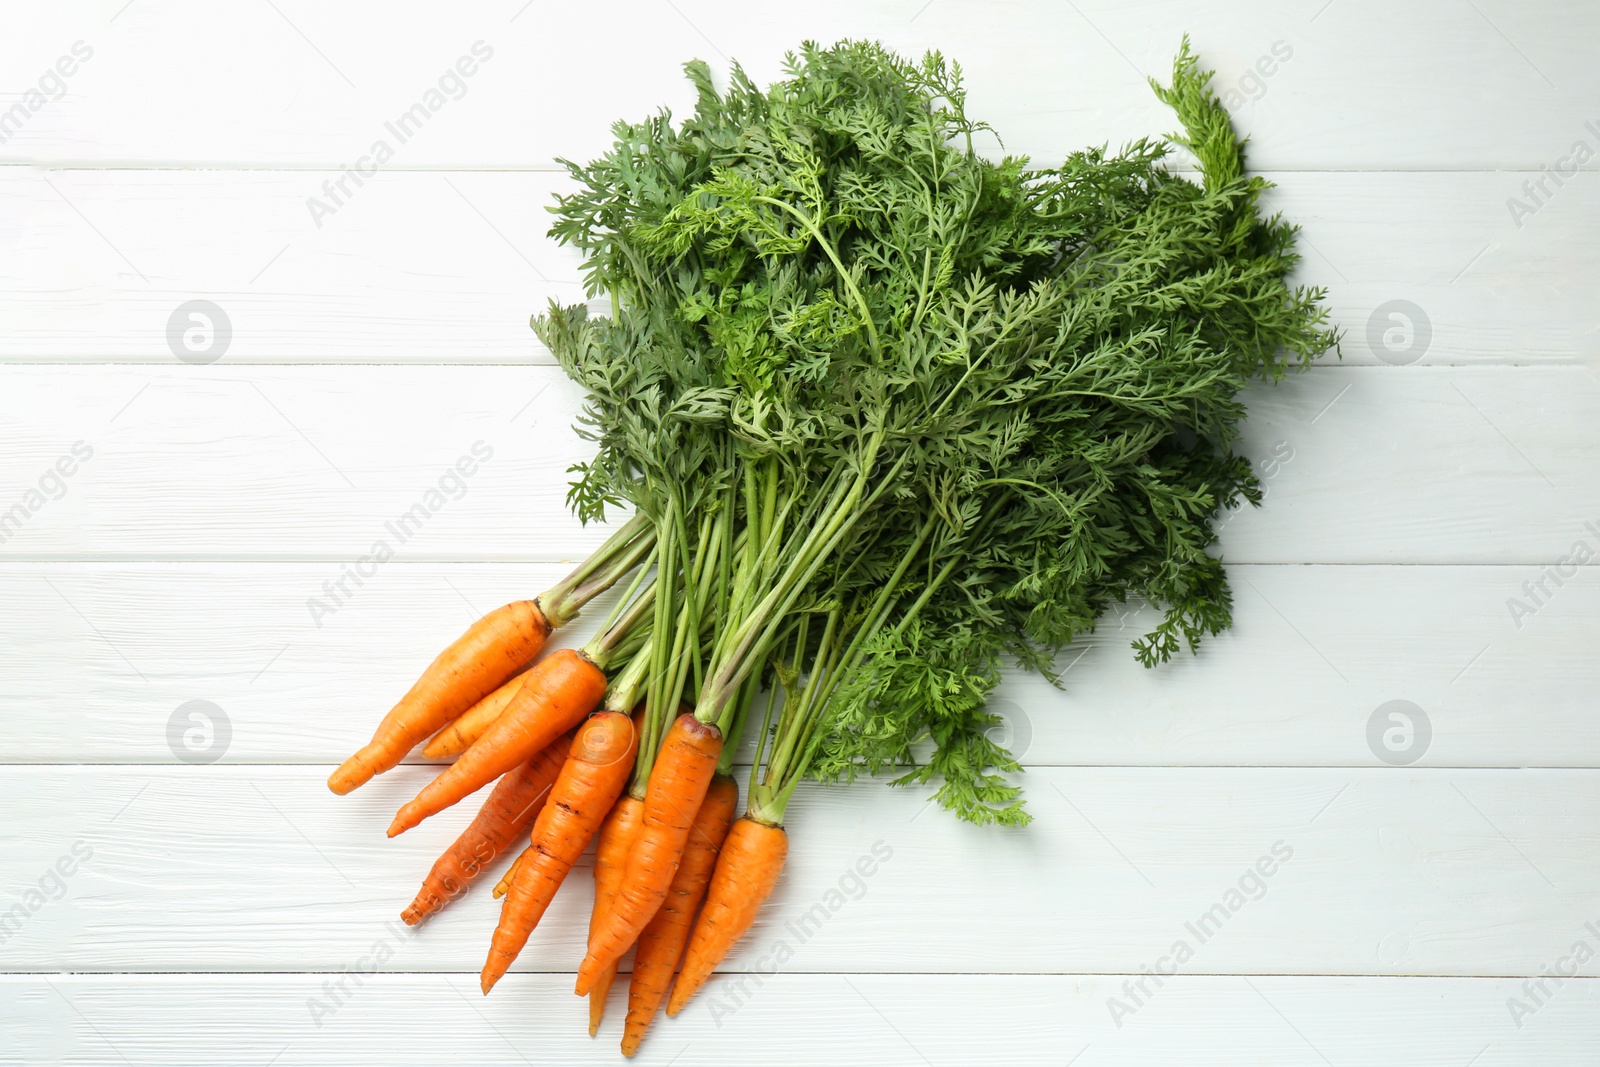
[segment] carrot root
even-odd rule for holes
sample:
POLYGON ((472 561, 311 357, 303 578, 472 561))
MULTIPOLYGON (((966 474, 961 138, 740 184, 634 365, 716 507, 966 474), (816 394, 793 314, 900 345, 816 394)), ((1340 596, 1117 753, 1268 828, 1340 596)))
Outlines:
MULTIPOLYGON (((597 843, 594 874, 595 898, 588 931, 592 935, 609 908, 623 873, 628 853, 640 827, 644 810, 643 802, 634 796, 622 796, 602 825, 597 843)), ((589 1002, 589 1033, 592 1038, 596 1035, 604 1015, 609 990, 616 971, 613 965, 609 975, 591 991, 589 1002)))
POLYGON ((610 963, 619 958, 636 939, 664 900, 686 844, 690 828, 711 783, 722 749, 721 731, 685 713, 673 721, 654 763, 645 793, 643 821, 628 858, 624 875, 601 927, 592 932, 587 953, 579 971, 575 988, 579 995, 587 994, 610 963))
POLYGON ((526 674, 519 673, 471 706, 460 716, 444 727, 429 740, 423 749, 423 756, 432 759, 450 758, 460 754, 479 738, 507 707, 525 680, 526 674))
POLYGON ((788 852, 788 840, 784 829, 755 821, 747 816, 735 821, 723 846, 710 885, 706 902, 696 924, 680 971, 668 1001, 667 1014, 674 1017, 707 980, 735 944, 750 928, 759 910, 776 885, 788 852))
POLYGON ((620 959, 611 963, 602 973, 588 994, 589 1022, 589 1037, 595 1037, 603 1020, 608 998, 620 964, 620 959))
POLYGON ((538 752, 593 711, 605 693, 606 679, 604 672, 579 651, 563 648, 540 662, 528 675, 505 710, 479 739, 398 812, 387 832, 391 838, 454 804, 538 752))
POLYGON ((665 996, 691 935, 695 918, 705 898, 720 850, 728 834, 737 807, 738 789, 731 777, 716 776, 696 817, 682 859, 663 904, 638 938, 629 988, 629 1001, 621 1049, 625 1056, 634 1056, 665 996))
POLYGON ((606 711, 592 716, 579 730, 548 801, 535 823, 531 843, 515 870, 480 978, 482 991, 486 994, 508 969, 526 943, 571 868, 595 834, 625 785, 637 746, 637 736, 629 717, 620 713, 606 711))
POLYGON ((464 891, 536 818, 543 807, 567 757, 572 738, 570 733, 501 778, 473 822, 432 867, 413 903, 402 912, 402 920, 414 926, 464 891))
POLYGON ((436 657, 415 684, 381 721, 371 740, 336 769, 327 782, 335 794, 346 794, 400 762, 414 748, 534 660, 553 628, 535 601, 516 601, 493 611, 478 620, 436 657))
POLYGON ((518 855, 504 874, 494 887, 491 894, 494 899, 500 899, 504 897, 523 859, 524 853, 518 855))

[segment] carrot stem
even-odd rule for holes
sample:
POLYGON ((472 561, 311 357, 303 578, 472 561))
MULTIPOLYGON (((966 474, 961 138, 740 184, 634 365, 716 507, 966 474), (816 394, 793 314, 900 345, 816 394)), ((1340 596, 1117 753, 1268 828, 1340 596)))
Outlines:
POLYGON ((651 663, 653 637, 647 637, 642 647, 636 651, 623 669, 610 680, 601 709, 627 714, 637 702, 638 691, 646 680, 651 663))
POLYGON ((728 700, 755 664, 761 660, 784 617, 861 513, 856 509, 866 485, 883 436, 881 429, 872 434, 861 468, 853 478, 841 481, 824 513, 824 520, 806 536, 785 574, 755 608, 740 630, 740 636, 717 671, 708 676, 695 713, 707 723, 720 723, 728 700))
POLYGON ((636 515, 621 527, 585 560, 567 576, 535 599, 551 624, 558 628, 575 618, 582 606, 627 573, 653 544, 656 535, 648 520, 642 516, 636 515), (590 580, 603 571, 602 579, 590 580))
POLYGON ((620 650, 628 638, 640 629, 648 614, 654 610, 657 593, 657 587, 653 583, 648 585, 631 604, 625 600, 619 603, 604 627, 584 648, 584 653, 604 670, 620 650))
POLYGON ((648 765, 660 743, 661 716, 665 714, 668 663, 671 651, 668 635, 671 631, 674 610, 678 527, 674 498, 669 493, 665 513, 658 523, 659 551, 656 582, 657 589, 652 646, 652 656, 646 701, 647 713, 644 736, 640 738, 639 760, 648 765))

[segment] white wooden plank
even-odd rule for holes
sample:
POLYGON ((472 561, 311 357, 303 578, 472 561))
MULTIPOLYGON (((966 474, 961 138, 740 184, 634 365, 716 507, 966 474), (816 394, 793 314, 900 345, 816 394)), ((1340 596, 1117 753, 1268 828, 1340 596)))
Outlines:
POLYGON ((6 377, 5 457, 0 462, 12 498, 35 509, 7 526, 3 553, 66 556, 105 553, 136 556, 304 555, 355 560, 384 545, 401 557, 579 559, 605 536, 598 526, 585 531, 563 508, 568 466, 594 453, 572 430, 582 393, 555 367, 305 367, 285 370, 222 367, 81 367, 17 368, 6 377), (59 487, 51 471, 79 441, 94 453, 59 487), (24 495, 49 474, 43 503, 24 495))
POLYGON ((1552 563, 1565 556, 1600 510, 1600 485, 1585 454, 1592 454, 1600 379, 1582 368, 1380 368, 1315 369, 1278 387, 1253 390, 1242 448, 1255 459, 1267 492, 1265 507, 1244 509, 1221 528, 1223 558, 1246 562, 1476 563, 1552 563), (1340 547, 1323 555, 1322 545, 1340 547))
MULTIPOLYGON (((19 502, 79 440, 95 452, 65 483, 67 491, 6 528, 0 558, 310 558, 355 560, 384 538, 408 560, 542 560, 580 557, 601 533, 583 529, 562 510, 568 465, 593 453, 569 428, 578 411, 579 390, 550 367, 211 367, 14 366, 2 369, 7 414, 0 424, 0 481, 19 502), (401 546, 388 530, 480 441, 495 454, 401 546)), ((1241 563, 1556 563, 1600 516, 1600 485, 1591 470, 1600 430, 1592 415, 1600 396, 1600 380, 1579 367, 1471 368, 1322 368, 1254 393, 1242 448, 1257 459, 1270 493, 1267 506, 1232 517, 1222 529, 1224 558, 1241 563)))
MULTIPOLYGON (((1104 1003, 1134 976, 902 975, 777 975, 738 998, 727 978, 714 1011, 712 993, 674 1020, 658 1019, 636 1061, 648 1065, 758 1058, 779 1063, 960 1064, 998 1062, 1055 1067, 1074 1058, 1081 1067, 1180 1061, 1198 1065, 1362 1064, 1371 1067, 1457 1067, 1470 1061, 1489 1067, 1536 1063, 1559 1066, 1590 1064, 1600 1044, 1595 1018, 1600 984, 1588 977, 1567 981, 1517 1029, 1506 1002, 1526 997, 1517 979, 1362 978, 1181 976, 1171 979, 1118 1028, 1104 1003)), ((368 977, 330 1013, 313 1018, 310 1005, 332 1003, 318 975, 0 978, 0 1013, 19 1064, 211 1066, 219 1062, 300 1065, 371 1062, 377 1048, 386 1064, 432 1066, 446 1048, 455 1060, 484 1064, 583 1062, 612 1056, 621 1024, 609 1017, 596 1043, 586 1036, 584 1004, 571 996, 566 976, 513 975, 481 1001, 470 975, 381 974, 368 977)))
MULTIPOLYGON (((1513 619, 1508 600, 1531 604, 1521 585, 1539 573, 1524 567, 1232 566, 1229 573, 1237 591, 1235 628, 1200 651, 1152 672, 1137 665, 1127 644, 1155 621, 1148 607, 1107 616, 1097 632, 1061 657, 1061 691, 1033 674, 1012 674, 993 702, 1008 724, 996 732, 1030 765, 1243 765, 1380 767, 1368 740, 1368 721, 1390 700, 1411 700, 1428 722, 1427 737, 1399 755, 1421 766, 1600 766, 1600 732, 1593 723, 1593 651, 1600 642, 1600 590, 1588 569, 1551 590, 1550 599, 1513 619)), ((0 665, 0 751, 8 763, 173 763, 168 723, 189 700, 210 701, 227 721, 228 738, 214 758, 233 763, 336 763, 355 749, 416 673, 480 611, 550 586, 565 568, 554 564, 412 564, 392 562, 336 605, 321 588, 340 574, 338 564, 14 563, 0 567, 0 645, 11 652, 0 665)), ((567 644, 585 641, 596 623, 584 618, 558 637, 567 644)))
POLYGON ((197 297, 215 302, 232 327, 224 362, 554 362, 529 329, 529 315, 554 299, 567 304, 583 300, 576 257, 545 239, 555 174, 412 174, 378 175, 334 217, 315 225, 305 205, 330 175, 312 172, 9 172, 0 173, 0 184, 16 192, 3 224, 31 254, 32 271, 14 262, 2 283, 8 325, 3 350, 9 358, 122 359, 177 363, 167 326, 177 306, 197 297))
MULTIPOLYGON (((177 362, 166 328, 177 306, 197 297, 216 302, 232 325, 224 362, 551 362, 526 323, 546 302, 583 300, 576 255, 549 242, 547 205, 566 179, 550 173, 391 173, 369 179, 335 215, 314 221, 306 206, 331 174, 317 171, 0 171, 0 228, 19 252, 0 263, 0 360, 177 362)), ((1600 183, 1576 182, 1556 192, 1536 214, 1514 219, 1506 206, 1525 174, 1275 173, 1271 206, 1304 226, 1302 282, 1327 287, 1333 320, 1344 330, 1343 363, 1352 364, 1597 362, 1593 324, 1600 315, 1600 295, 1590 280, 1600 271, 1600 183), (1401 351, 1374 350, 1367 328, 1380 308, 1400 299, 1421 309, 1413 341, 1401 351)))
MULTIPOLYGON (((915 792, 874 783, 801 790, 790 809, 791 855, 783 882, 729 968, 746 970, 789 945, 791 971, 1138 973, 1188 942, 1188 973, 1528 975, 1565 952, 1596 918, 1592 888, 1600 874, 1600 770, 1035 769, 1026 777, 1035 823, 1013 832, 958 823, 915 792)), ((10 818, 0 829, 0 865, 10 908, 24 907, 4 946, 7 971, 332 971, 365 955, 378 937, 399 936, 392 969, 470 972, 480 967, 498 907, 484 891, 469 893, 413 936, 384 934, 432 861, 468 817, 458 811, 389 842, 381 834, 393 809, 428 777, 428 768, 402 767, 346 798, 327 792, 324 767, 9 767, 0 772, 10 818), (58 901, 25 897, 79 841, 86 852, 58 901)), ((576 875, 517 964, 523 970, 570 972, 581 952, 591 891, 576 875)))
POLYGON ((574 7, 503 2, 403 8, 403 17, 370 2, 327 6, 290 2, 241 10, 193 1, 136 7, 80 1, 30 12, 6 49, 13 101, 79 39, 96 49, 55 100, 43 104, 3 148, 3 160, 341 165, 352 162, 480 40, 494 53, 465 81, 446 84, 421 132, 404 143, 391 136, 398 166, 547 166, 553 157, 584 155, 602 144, 613 119, 691 103, 679 72, 681 61, 701 56, 720 68, 735 56, 762 82, 778 75, 783 54, 804 38, 872 37, 910 54, 939 47, 967 68, 972 113, 997 125, 1010 149, 1051 159, 1082 145, 1159 133, 1172 121, 1143 83, 1147 73, 1165 78, 1185 30, 1232 98, 1262 166, 1313 168, 1537 168, 1551 163, 1582 135, 1600 84, 1587 44, 1600 28, 1595 11, 1577 0, 1521 7, 1508 3, 1391 5, 1365 0, 1265 11, 1245 0, 990 4, 972 0, 829 0, 808 6, 800 23, 787 8, 754 9, 725 0, 689 0, 669 5, 617 1, 574 7))
POLYGON ((1038 158, 1171 127, 1140 76, 1164 73, 1184 28, 1228 89, 1255 166, 1280 183, 1271 204, 1305 227, 1304 281, 1328 286, 1345 362, 1256 395, 1244 444, 1268 482, 1268 506, 1224 523, 1239 623, 1196 658, 1146 673, 1125 648, 1149 612, 1114 617, 1066 659, 1065 692, 1013 677, 999 695, 1037 822, 1019 833, 965 827, 882 781, 801 793, 792 812, 795 852, 784 884, 729 968, 747 972, 791 950, 772 978, 724 975, 683 1019, 660 1024, 641 1061, 950 1063, 1589 1064, 1600 1050, 1592 953, 1600 947, 1592 662, 1600 620, 1591 568, 1554 576, 1547 566, 1600 543, 1595 447, 1600 195, 1590 182, 1549 179, 1578 146, 1600 151, 1598 11, 1582 4, 1312 2, 1273 12, 1248 3, 826 0, 795 13, 709 0, 554 7, 509 0, 429 7, 72 2, 10 11, 0 48, 0 235, 0 362, 152 365, 0 368, 0 593, 8 607, 0 632, 0 1063, 546 1063, 613 1054, 621 996, 593 1052, 569 989, 589 888, 581 869, 518 969, 487 1001, 473 980, 497 909, 480 890, 411 937, 392 920, 465 811, 384 842, 386 816, 432 773, 410 765, 343 799, 321 781, 430 655, 477 611, 543 587, 596 540, 559 507, 566 466, 589 451, 567 431, 579 401, 525 327, 544 300, 579 298, 575 260, 543 238, 554 157, 599 150, 611 118, 688 102, 678 62, 739 56, 763 80, 799 37, 877 36, 906 51, 938 45, 967 66, 973 109, 1038 158), (305 204, 479 38, 496 52, 392 162, 318 228, 305 204), (319 628, 306 604, 479 439, 496 455, 319 628), (225 308, 234 338, 215 366, 182 365, 166 339, 173 309, 198 297, 225 308), (215 766, 181 763, 168 726, 185 700, 212 700, 228 715, 230 740, 215 766), (1414 766, 1381 766, 1370 724, 1389 700, 1414 701, 1432 736, 1414 766), (1414 303, 1429 325, 1426 351, 1375 351, 1367 325, 1392 301, 1414 303), (3 116, 78 39, 95 52, 14 136, 3 116), (1293 849, 1253 899, 1227 897, 1278 841, 1293 849), (382 945, 394 951, 346 1004, 328 990, 382 945), (33 486, 49 498, 12 531, 2 517, 33 486), (857 882, 849 871, 878 841, 891 854, 857 882), (335 363, 491 364, 487 367, 236 366, 335 363), (1203 941, 1188 927, 1216 904, 1227 916, 1203 941), (80 439, 94 454, 40 483, 80 439), (1580 950, 1579 979, 1538 983, 1580 950), (1177 940, 1195 952, 1156 988, 1177 940), (1271 77, 1247 79, 1278 48, 1271 77))

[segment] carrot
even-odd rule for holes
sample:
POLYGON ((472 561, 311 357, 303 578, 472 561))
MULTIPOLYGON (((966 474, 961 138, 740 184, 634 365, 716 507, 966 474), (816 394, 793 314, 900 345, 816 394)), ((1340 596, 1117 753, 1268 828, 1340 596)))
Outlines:
POLYGON ((502 906, 502 912, 481 977, 481 988, 486 994, 510 966, 537 925, 569 870, 594 836, 626 783, 637 747, 637 734, 627 714, 603 711, 589 718, 578 732, 547 804, 535 822, 531 842, 518 866, 502 906))
POLYGON ((461 716, 445 726, 428 741, 423 750, 423 756, 434 759, 456 756, 470 746, 507 707, 525 680, 526 674, 518 674, 468 708, 461 716))
POLYGON ((589 1036, 596 1036, 605 1011, 607 1000, 620 966, 621 956, 602 969, 593 986, 587 995, 589 1003, 589 1036))
MULTIPOLYGON (((602 711, 619 711, 634 699, 644 660, 640 660, 622 671, 609 687, 606 700, 602 707, 602 711)), ((493 896, 497 899, 504 896, 523 859, 520 855, 494 889, 493 896)), ((632 717, 636 732, 642 737, 640 726, 643 721, 642 713, 636 712, 632 717)))
POLYGON ((734 822, 718 858, 705 905, 697 922, 667 1006, 667 1014, 674 1017, 720 964, 735 943, 750 928, 759 909, 774 889, 785 862, 788 849, 787 835, 782 827, 759 822, 747 815, 734 822))
POLYGON ((485 615, 435 658, 413 686, 380 723, 370 742, 347 760, 328 779, 329 788, 337 794, 346 794, 377 775, 397 765, 416 745, 454 719, 537 657, 553 627, 536 601, 525 600, 508 604, 485 615))
POLYGON ((491 896, 495 899, 500 899, 504 896, 522 863, 526 850, 515 858, 510 866, 493 888, 491 896))
MULTIPOLYGON (((594 870, 595 899, 590 922, 591 935, 600 922, 614 895, 622 874, 627 855, 640 825, 643 809, 643 800, 626 794, 618 801, 599 831, 594 870)), ((595 1037, 604 1013, 609 990, 616 973, 615 960, 610 970, 590 993, 589 1014, 589 1035, 595 1037)))
POLYGON ((539 751, 594 710, 607 688, 605 673, 583 653, 564 648, 543 660, 531 671, 506 710, 477 741, 398 812, 387 832, 391 838, 460 800, 539 751))
POLYGON ((635 1055, 662 1000, 689 939, 695 916, 705 898, 717 857, 736 811, 738 789, 732 777, 717 774, 695 818, 683 856, 663 904, 638 938, 629 990, 629 1004, 621 1048, 625 1056, 635 1055))
MULTIPOLYGON (((592 909, 589 932, 591 936, 610 906, 642 818, 643 809, 642 798, 633 794, 634 790, 643 788, 644 783, 637 780, 639 762, 635 761, 635 779, 602 828, 596 850, 595 878, 596 898, 592 909)), ((614 961, 589 995, 589 1035, 594 1038, 603 1018, 610 990, 615 978, 619 961, 614 961)), ((605 708, 618 708, 617 702, 633 699, 631 675, 609 690, 605 708)), ((643 741, 648 720, 645 707, 641 702, 632 715, 635 730, 643 741)), ((685 705, 680 705, 682 711, 692 710, 685 705)))
POLYGON ((715 725, 702 723, 693 715, 680 715, 669 728, 651 770, 646 791, 642 824, 629 855, 623 878, 601 927, 591 934, 587 954, 579 970, 575 992, 584 996, 593 986, 607 965, 621 956, 634 941, 662 903, 678 865, 692 822, 705 796, 720 756, 723 736, 715 725))
POLYGON ((407 925, 415 925, 466 890, 471 882, 504 851, 510 842, 533 822, 544 805, 570 750, 573 735, 569 732, 525 763, 507 772, 498 782, 475 819, 431 869, 413 903, 401 913, 407 925))

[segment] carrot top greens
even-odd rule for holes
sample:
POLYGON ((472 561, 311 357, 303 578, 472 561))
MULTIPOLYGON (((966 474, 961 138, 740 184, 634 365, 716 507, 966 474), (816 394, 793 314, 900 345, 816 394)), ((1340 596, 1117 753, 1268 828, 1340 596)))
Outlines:
POLYGON ((1317 289, 1292 286, 1295 228, 1260 211, 1265 182, 1246 173, 1240 140, 1184 42, 1168 86, 1151 83, 1180 124, 1168 139, 1074 152, 1055 168, 986 153, 994 132, 967 116, 959 68, 933 53, 911 63, 872 43, 846 42, 789 56, 787 77, 762 91, 736 67, 720 91, 701 62, 686 67, 698 97, 691 117, 617 124, 612 149, 588 165, 568 164, 574 188, 556 204, 552 235, 581 252, 590 297, 609 301, 609 315, 554 303, 532 326, 588 396, 579 429, 597 448, 575 472, 567 502, 585 523, 623 506, 633 515, 555 587, 485 615, 440 654, 329 785, 343 794, 396 765, 423 738, 459 756, 395 816, 391 837, 500 778, 482 814, 429 874, 405 921, 441 908, 531 821, 530 843, 502 881, 506 898, 480 979, 486 993, 523 949, 576 860, 598 834, 595 904, 573 991, 589 997, 593 1037, 622 954, 637 947, 623 1053, 634 1053, 673 980, 665 1012, 675 1015, 723 962, 779 883, 789 850, 788 805, 800 783, 892 771, 968 822, 1019 825, 1029 820, 987 700, 1010 662, 1058 677, 1054 662, 1114 601, 1147 600, 1162 617, 1133 649, 1151 667, 1229 626, 1232 602, 1212 522, 1221 509, 1262 496, 1237 440, 1248 384, 1278 378, 1336 344, 1317 289), (532 662, 548 639, 608 588, 626 584, 587 643, 532 662), (746 812, 737 819, 733 767, 753 750, 746 812), (1189 150, 1199 169, 1185 175, 1166 165, 1171 145, 1189 150))
POLYGON ((1229 626, 1231 601, 1211 522, 1221 508, 1261 497, 1247 459, 1233 451, 1249 381, 1278 378, 1336 343, 1317 289, 1290 286, 1295 228, 1259 210, 1266 181, 1244 173, 1242 146, 1185 41, 1168 88, 1152 84, 1182 125, 1168 140, 1194 153, 1200 181, 1168 169, 1165 141, 1075 152, 1056 168, 977 154, 991 131, 967 116, 959 68, 934 53, 910 63, 871 43, 848 42, 791 55, 786 78, 762 91, 736 67, 720 93, 702 62, 685 68, 699 95, 692 117, 616 124, 614 147, 588 165, 567 164, 577 189, 558 200, 551 235, 583 252, 589 295, 610 297, 610 316, 554 305, 532 325, 589 397, 581 430, 597 443, 596 458, 578 468, 568 501, 585 522, 626 503, 655 526, 646 726, 640 735, 640 780, 681 697, 724 735, 761 716, 749 815, 777 825, 798 782, 908 767, 896 782, 937 782, 940 803, 971 822, 1024 823, 1013 758, 986 734, 998 721, 984 706, 1008 659, 1042 671, 1114 601, 1140 598, 1164 610, 1160 624, 1133 644, 1148 666, 1229 626))

